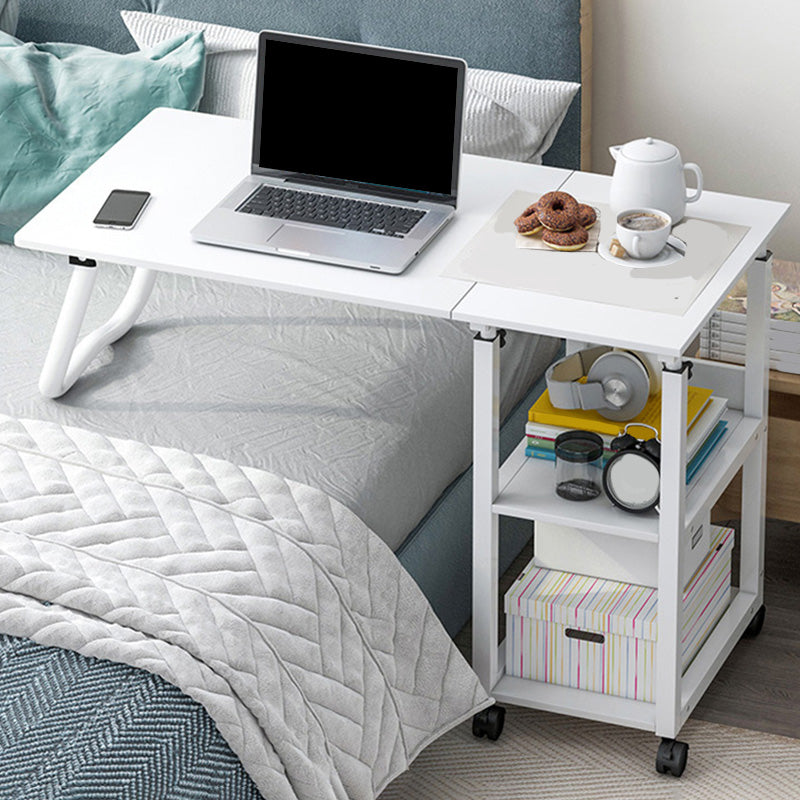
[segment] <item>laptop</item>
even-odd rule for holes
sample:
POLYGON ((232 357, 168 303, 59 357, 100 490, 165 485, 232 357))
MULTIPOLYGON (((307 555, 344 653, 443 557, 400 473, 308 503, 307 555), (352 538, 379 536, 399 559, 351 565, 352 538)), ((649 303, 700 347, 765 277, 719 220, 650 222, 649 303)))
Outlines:
POLYGON ((457 198, 466 64, 462 59, 265 30, 259 36, 256 95, 250 174, 190 231, 196 241, 390 273, 401 273, 453 216, 457 198))

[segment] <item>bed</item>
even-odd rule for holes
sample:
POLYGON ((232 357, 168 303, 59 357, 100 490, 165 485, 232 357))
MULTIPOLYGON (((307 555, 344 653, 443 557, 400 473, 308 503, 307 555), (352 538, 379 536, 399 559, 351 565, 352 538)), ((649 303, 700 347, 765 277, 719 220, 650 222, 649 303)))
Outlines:
MULTIPOLYGON (((448 631, 455 635, 470 614, 470 337, 463 325, 173 276, 161 276, 138 326, 99 360, 68 394, 58 401, 44 400, 35 389, 38 373, 68 277, 68 266, 51 257, 0 245, 0 294, 3 298, 0 413, 16 419, 50 420, 105 434, 222 458, 239 465, 265 469, 311 486, 342 503, 390 546, 427 596, 448 631)), ((112 781, 119 796, 238 798, 259 795, 204 710, 170 683, 132 668, 3 636, 0 642, 0 664, 23 698, 37 696, 36 680, 47 674, 50 687, 38 700, 40 712, 2 757, 25 767, 6 772, 5 797, 66 797, 92 746, 107 736, 109 720, 131 720, 145 706, 174 721, 167 741, 159 724, 129 727, 143 756, 122 779, 113 759, 98 768, 98 781, 112 781), (33 742, 45 753, 61 752, 48 768, 29 756, 33 742), (64 722, 79 732, 65 754, 59 744, 64 722), (203 743, 191 760, 175 758, 189 740, 203 743), (32 773, 40 780, 50 793, 24 794, 32 773), (151 795, 136 781, 162 780, 161 793, 151 795), (102 724, 89 711, 99 706, 108 712, 102 724), (199 778, 213 764, 214 781, 199 778), (167 752, 168 768, 157 767, 167 752)), ((410 2, 400 28, 378 3, 367 10, 358 3, 288 4, 166 2, 157 4, 91 2, 80 6, 25 1, 16 35, 31 41, 67 40, 124 52, 133 45, 118 16, 122 7, 252 29, 270 27, 460 55, 478 67, 548 78, 583 81, 581 98, 573 102, 543 162, 568 167, 587 166, 589 106, 588 3, 542 3, 538 15, 530 15, 530 3, 506 3, 494 10, 497 27, 514 32, 501 45, 487 38, 480 20, 451 26, 451 11, 410 2)), ((508 449, 518 440, 528 406, 541 390, 541 374, 561 349, 559 341, 511 336, 503 357, 504 446, 508 449)), ((89 325, 107 318, 126 283, 126 267, 103 268, 89 325)), ((527 526, 519 523, 504 530, 503 565, 508 563, 531 536, 527 526)), ((131 761, 122 738, 113 742, 114 758, 131 761)), ((0 704, 0 715, 21 712, 0 704)))

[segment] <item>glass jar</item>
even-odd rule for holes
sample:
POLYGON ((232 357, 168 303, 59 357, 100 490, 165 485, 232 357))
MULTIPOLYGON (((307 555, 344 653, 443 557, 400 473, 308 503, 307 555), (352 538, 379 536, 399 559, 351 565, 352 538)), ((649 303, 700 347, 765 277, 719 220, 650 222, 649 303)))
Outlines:
POLYGON ((580 430, 572 430, 558 435, 555 441, 555 450, 556 494, 566 500, 580 501, 590 500, 600 496, 602 483, 602 470, 603 440, 597 433, 580 430))

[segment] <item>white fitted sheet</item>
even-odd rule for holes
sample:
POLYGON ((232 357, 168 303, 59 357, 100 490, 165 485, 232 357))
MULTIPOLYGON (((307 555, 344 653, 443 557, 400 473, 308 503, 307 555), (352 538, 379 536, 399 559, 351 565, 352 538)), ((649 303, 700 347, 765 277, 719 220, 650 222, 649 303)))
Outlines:
MULTIPOLYGON (((0 412, 20 418, 44 419, 232 460, 236 464, 263 468, 320 489, 346 505, 396 550, 447 487, 471 462, 471 334, 464 324, 277 292, 165 274, 159 274, 152 297, 132 332, 100 355, 74 387, 61 400, 47 400, 38 395, 37 379, 70 275, 66 259, 3 245, 0 249, 0 412)), ((557 340, 511 333, 502 358, 503 415, 509 411, 557 353, 557 340)), ((85 329, 102 323, 115 308, 128 285, 129 270, 116 265, 101 265, 85 329)))

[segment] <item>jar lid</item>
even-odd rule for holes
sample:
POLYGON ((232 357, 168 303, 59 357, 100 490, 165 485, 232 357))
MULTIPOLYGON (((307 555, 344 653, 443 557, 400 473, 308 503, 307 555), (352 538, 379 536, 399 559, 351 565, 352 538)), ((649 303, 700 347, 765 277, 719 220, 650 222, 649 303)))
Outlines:
POLYGON ((573 430, 559 434, 555 441, 555 451, 556 459, 576 463, 589 463, 601 458, 603 454, 603 439, 597 434, 589 431, 579 430, 573 430))
POLYGON ((678 151, 677 147, 665 141, 649 137, 634 140, 622 146, 622 154, 629 159, 641 162, 659 162, 668 160, 673 158, 677 155, 678 151))

